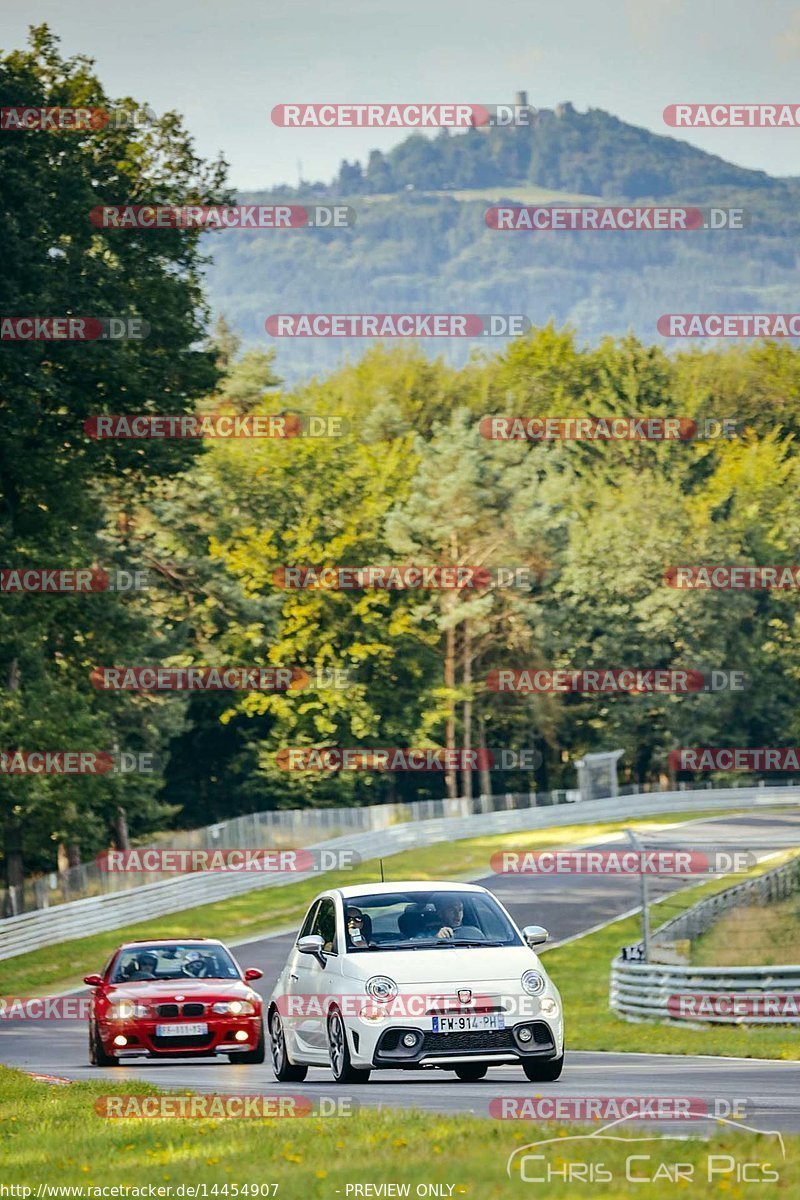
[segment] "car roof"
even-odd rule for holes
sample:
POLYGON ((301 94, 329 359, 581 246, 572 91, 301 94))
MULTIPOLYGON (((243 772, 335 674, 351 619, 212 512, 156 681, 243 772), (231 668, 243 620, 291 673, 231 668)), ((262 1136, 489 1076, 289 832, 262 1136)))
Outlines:
POLYGON ((156 947, 162 945, 166 946, 179 945, 186 945, 200 943, 207 945, 223 945, 218 939, 209 939, 201 937, 190 937, 186 938, 177 937, 173 938, 162 938, 140 939, 123 942, 118 949, 122 950, 131 947, 139 947, 144 945, 156 947))
POLYGON ((469 892, 482 893, 488 890, 478 885, 451 881, 447 882, 434 880, 428 881, 422 881, 416 880, 378 883, 356 884, 336 889, 341 896, 346 899, 357 896, 381 895, 399 891, 410 892, 418 891, 423 893, 451 891, 458 892, 469 892))

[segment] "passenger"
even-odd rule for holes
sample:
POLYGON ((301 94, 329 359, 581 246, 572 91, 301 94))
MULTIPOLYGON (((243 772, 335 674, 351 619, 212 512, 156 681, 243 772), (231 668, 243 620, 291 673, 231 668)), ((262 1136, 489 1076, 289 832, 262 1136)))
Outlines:
POLYGON ((367 948, 369 944, 369 929, 368 920, 360 909, 351 905, 346 911, 346 931, 348 948, 367 948))

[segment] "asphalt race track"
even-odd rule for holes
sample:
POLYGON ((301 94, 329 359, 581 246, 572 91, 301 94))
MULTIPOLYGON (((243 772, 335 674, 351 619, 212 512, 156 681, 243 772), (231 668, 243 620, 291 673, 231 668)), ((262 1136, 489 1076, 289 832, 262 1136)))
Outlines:
MULTIPOLYGON (((747 1101, 745 1124, 763 1130, 800 1131, 800 1064, 760 1060, 568 1051, 562 1077, 557 1083, 530 1085, 518 1068, 494 1067, 480 1083, 463 1084, 444 1071, 375 1072, 370 1083, 337 1090, 328 1071, 312 1068, 304 1084, 277 1084, 269 1064, 244 1066, 210 1059, 158 1061, 142 1059, 108 1071, 89 1067, 84 1021, 0 1021, 0 1062, 25 1070, 74 1080, 108 1078, 116 1083, 143 1078, 160 1086, 204 1091, 277 1094, 282 1091, 314 1097, 346 1093, 362 1105, 488 1115, 490 1100, 497 1097, 687 1096, 706 1100, 710 1103, 747 1101)), ((478 881, 498 895, 520 925, 537 923, 546 926, 557 943, 638 907, 639 878, 604 876, 490 876, 478 881)), ((800 814, 793 811, 707 819, 657 834, 658 844, 755 850, 760 858, 785 845, 800 845, 800 814)), ((241 965, 261 967, 265 976, 255 986, 268 997, 295 935, 283 934, 237 945, 234 951, 241 965)), ((651 899, 685 886, 683 879, 651 879, 651 899)), ((605 839, 602 846, 627 845, 625 839, 605 839)), ((651 916, 654 928, 659 922, 657 907, 651 916)), ((647 834, 647 845, 654 845, 657 839, 647 834)), ((571 1037, 567 1010, 567 1048, 571 1037)), ((86 968, 101 970, 99 962, 86 968)))

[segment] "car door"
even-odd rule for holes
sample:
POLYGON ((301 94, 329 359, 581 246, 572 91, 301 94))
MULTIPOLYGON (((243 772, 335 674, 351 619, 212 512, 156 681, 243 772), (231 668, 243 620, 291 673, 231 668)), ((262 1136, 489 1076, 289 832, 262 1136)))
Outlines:
POLYGON ((295 1014, 292 1024, 295 1055, 301 1059, 328 1064, 328 1052, 326 1018, 329 998, 342 986, 339 965, 339 940, 337 933, 336 903, 333 897, 323 895, 301 931, 300 937, 310 934, 322 937, 324 945, 324 963, 316 956, 295 951, 292 963, 290 981, 295 1014))

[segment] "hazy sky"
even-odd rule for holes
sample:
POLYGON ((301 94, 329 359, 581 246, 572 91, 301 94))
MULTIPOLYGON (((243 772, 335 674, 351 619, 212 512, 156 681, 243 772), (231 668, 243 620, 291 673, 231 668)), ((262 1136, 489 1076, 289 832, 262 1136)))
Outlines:
MULTIPOLYGON (((64 52, 90 54, 111 96, 129 94, 159 112, 172 107, 183 113, 201 154, 211 157, 221 150, 231 165, 231 183, 243 189, 297 181, 299 160, 306 179, 330 179, 343 157, 364 159, 372 147, 388 148, 408 134, 370 129, 288 130, 271 125, 270 110, 278 102, 388 101, 497 103, 511 100, 515 90, 526 89, 532 105, 546 108, 569 99, 580 109, 597 106, 658 133, 672 133, 662 123, 662 109, 671 102, 800 102, 800 4, 795 0, 496 0, 190 0, 141 0, 118 6, 105 0, 0 0, 0 45, 6 49, 24 45, 28 24, 47 22, 62 41, 64 52)), ((785 175, 800 175, 800 129, 685 131, 678 136, 740 165, 785 175)))

